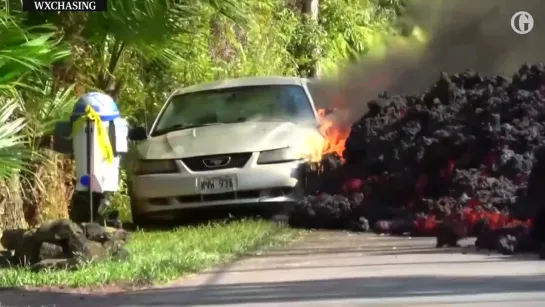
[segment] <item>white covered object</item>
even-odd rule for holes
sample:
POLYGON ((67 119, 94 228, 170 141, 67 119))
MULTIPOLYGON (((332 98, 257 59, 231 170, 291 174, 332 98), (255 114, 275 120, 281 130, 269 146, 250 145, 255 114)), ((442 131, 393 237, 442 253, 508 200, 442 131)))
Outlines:
MULTIPOLYGON (((91 121, 92 143, 93 152, 92 150, 91 170, 92 190, 96 192, 114 192, 119 190, 119 182, 120 160, 120 156, 115 156, 112 163, 107 160, 102 151, 100 145, 95 124, 91 121)), ((83 184, 81 178, 87 177, 87 137, 86 133, 87 127, 86 123, 80 131, 75 131, 73 135, 73 142, 74 156, 76 163, 76 176, 77 180, 76 191, 88 191, 88 186, 83 184)), ((102 121, 106 131, 108 131, 109 125, 113 123, 108 121, 102 121)), ((104 137, 109 138, 108 133, 104 137)))

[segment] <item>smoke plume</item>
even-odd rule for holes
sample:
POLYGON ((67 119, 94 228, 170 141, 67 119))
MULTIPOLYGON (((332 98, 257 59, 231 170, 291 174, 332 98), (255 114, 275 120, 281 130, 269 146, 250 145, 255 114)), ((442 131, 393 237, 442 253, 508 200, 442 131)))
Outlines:
MULTIPOLYGON (((350 120, 355 120, 367 111, 367 102, 376 98, 379 93, 385 91, 391 94, 412 94, 423 90, 435 80, 440 72, 456 73, 469 69, 477 71, 483 75, 502 74, 512 74, 517 67, 524 63, 536 63, 545 62, 545 17, 540 13, 545 12, 545 2, 537 0, 414 0, 409 5, 405 18, 423 29, 429 36, 429 40, 424 47, 411 44, 391 46, 384 57, 377 59, 366 59, 346 69, 339 80, 322 82, 319 88, 340 94, 333 101, 334 106, 348 109, 350 120), (516 33, 511 29, 511 18, 517 11, 526 11, 534 17, 534 29, 524 36, 516 33)), ((317 105, 331 106, 331 96, 320 95, 317 105)))

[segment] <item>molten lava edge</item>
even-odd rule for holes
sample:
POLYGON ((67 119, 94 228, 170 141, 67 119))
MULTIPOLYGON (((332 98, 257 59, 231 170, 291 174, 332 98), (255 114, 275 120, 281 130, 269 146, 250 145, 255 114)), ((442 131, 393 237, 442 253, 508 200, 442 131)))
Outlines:
POLYGON ((389 96, 385 94, 368 103, 369 111, 347 131, 338 127, 328 116, 331 110, 319 110, 322 121, 321 131, 326 139, 323 162, 325 171, 318 176, 320 182, 314 192, 296 205, 289 220, 292 226, 310 228, 334 228, 367 230, 369 222, 380 233, 438 236, 438 245, 454 245, 459 238, 472 235, 479 236, 483 247, 510 242, 522 249, 524 238, 533 239, 533 249, 545 240, 544 222, 545 178, 545 143, 545 67, 541 65, 523 65, 511 79, 503 76, 485 77, 470 71, 449 76, 443 73, 437 83, 421 95, 405 96, 389 96), (487 235, 500 243, 483 243, 487 235), (455 236, 454 243, 439 236, 455 236))

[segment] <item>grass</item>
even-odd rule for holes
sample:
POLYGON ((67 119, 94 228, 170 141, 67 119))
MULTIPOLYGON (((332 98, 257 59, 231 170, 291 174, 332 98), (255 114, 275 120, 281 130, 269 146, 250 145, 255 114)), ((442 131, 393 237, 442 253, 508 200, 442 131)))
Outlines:
POLYGON ((90 263, 76 271, 49 271, 36 273, 24 268, 12 268, 0 269, 0 287, 29 287, 50 286, 85 287, 120 283, 134 285, 144 285, 167 282, 187 274, 196 272, 230 260, 237 256, 291 241, 297 237, 302 232, 292 229, 276 225, 267 221, 251 220, 245 220, 226 223, 216 223, 203 226, 185 227, 170 231, 142 232, 135 232, 127 246, 131 253, 131 259, 124 262, 116 262, 90 263))

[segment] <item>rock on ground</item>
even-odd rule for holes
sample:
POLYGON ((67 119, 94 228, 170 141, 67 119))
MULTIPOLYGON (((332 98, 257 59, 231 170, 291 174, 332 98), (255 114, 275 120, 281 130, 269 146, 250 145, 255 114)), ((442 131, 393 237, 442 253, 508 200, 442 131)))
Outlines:
POLYGON ((75 268, 79 264, 91 261, 102 261, 113 258, 124 259, 128 257, 128 251, 124 248, 129 236, 125 230, 105 227, 92 223, 84 223, 78 224, 68 220, 54 220, 45 223, 36 229, 10 229, 3 232, 0 242, 8 251, 13 252, 12 263, 31 266, 35 270, 50 268, 75 268))

